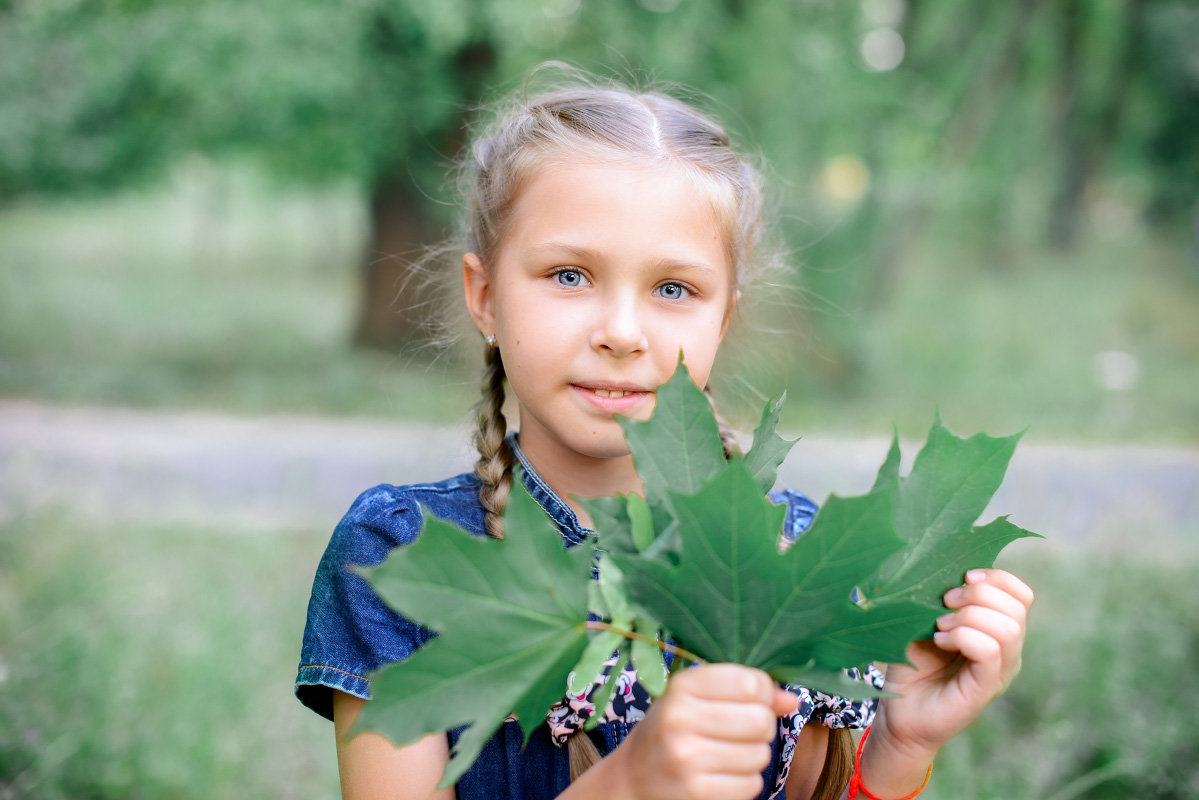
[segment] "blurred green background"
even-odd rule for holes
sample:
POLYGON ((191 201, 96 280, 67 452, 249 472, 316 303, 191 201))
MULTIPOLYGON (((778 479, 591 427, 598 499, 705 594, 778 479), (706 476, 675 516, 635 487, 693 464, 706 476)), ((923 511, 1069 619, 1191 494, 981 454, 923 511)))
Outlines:
MULTIPOLYGON (((0 414, 14 402, 216 413, 248 418, 288 413, 400 423, 461 425, 473 398, 477 355, 430 346, 429 327, 446 305, 411 274, 411 261, 453 232, 459 208, 451 169, 475 106, 521 88, 532 66, 551 58, 638 83, 686 84, 766 166, 780 270, 753 293, 717 385, 727 416, 749 422, 764 396, 788 388, 787 427, 846 436, 923 433, 938 406, 951 428, 1008 433, 1030 426, 1029 440, 1083 446, 1196 448, 1199 426, 1199 6, 1165 0, 860 0, 357 0, 333 4, 308 0, 44 0, 0 3, 0 414)), ((0 797, 327 797, 337 792, 330 729, 288 697, 309 581, 333 518, 269 532, 96 519, 69 503, 0 502, 0 797)), ((1042 593, 1024 676, 976 727, 946 750, 932 797, 1198 797, 1199 730, 1186 711, 1198 649, 1193 547, 1181 539, 1163 552, 1100 552, 1082 544, 1014 557, 1042 593)))

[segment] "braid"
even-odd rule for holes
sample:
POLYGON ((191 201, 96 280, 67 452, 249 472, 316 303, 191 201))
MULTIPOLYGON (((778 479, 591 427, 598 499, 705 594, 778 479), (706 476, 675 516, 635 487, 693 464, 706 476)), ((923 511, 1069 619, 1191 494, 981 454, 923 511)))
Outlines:
POLYGON ((503 412, 505 371, 499 349, 487 346, 481 398, 476 406, 477 429, 474 436, 474 443, 479 454, 475 469, 481 481, 479 499, 485 511, 485 531, 494 538, 504 538, 502 517, 512 482, 513 455, 505 439, 507 428, 503 412))
POLYGON ((711 406, 717 425, 725 458, 730 459, 735 455, 742 455, 741 449, 732 431, 717 410, 710 386, 703 390, 711 406))
MULTIPOLYGON (((585 731, 580 730, 571 734, 567 740, 568 757, 571 783, 573 782, 586 771, 604 758, 585 731)), ((614 676, 609 680, 616 680, 614 676)))

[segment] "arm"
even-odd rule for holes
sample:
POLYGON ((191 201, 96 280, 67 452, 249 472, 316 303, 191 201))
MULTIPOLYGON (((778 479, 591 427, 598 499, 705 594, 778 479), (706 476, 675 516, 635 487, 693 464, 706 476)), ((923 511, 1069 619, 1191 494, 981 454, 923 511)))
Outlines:
POLYGON ((786 800, 808 800, 814 796, 819 778, 823 770, 830 739, 830 730, 822 725, 813 723, 804 726, 796 742, 785 787, 786 800))
POLYGON ((333 704, 338 763, 343 800, 454 800, 454 789, 437 790, 437 784, 449 759, 448 739, 443 735, 430 735, 408 745, 398 747, 381 735, 368 731, 347 739, 346 735, 352 728, 366 700, 335 690, 333 704))

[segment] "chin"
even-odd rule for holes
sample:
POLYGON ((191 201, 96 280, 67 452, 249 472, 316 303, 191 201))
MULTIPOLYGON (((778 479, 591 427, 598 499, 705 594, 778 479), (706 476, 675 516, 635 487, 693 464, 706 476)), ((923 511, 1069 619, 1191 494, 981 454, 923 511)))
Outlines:
POLYGON ((600 459, 622 458, 630 455, 630 450, 624 438, 623 431, 615 422, 612 427, 616 430, 602 430, 589 432, 570 443, 573 449, 581 455, 591 458, 600 459))

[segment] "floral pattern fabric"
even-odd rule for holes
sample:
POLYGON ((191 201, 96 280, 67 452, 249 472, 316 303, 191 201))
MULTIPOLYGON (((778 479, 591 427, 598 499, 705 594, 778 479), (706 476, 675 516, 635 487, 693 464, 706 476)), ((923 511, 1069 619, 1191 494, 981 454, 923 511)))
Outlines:
MULTIPOLYGON (((779 719, 778 738, 781 765, 770 798, 782 797, 792 758, 800 732, 811 720, 832 729, 848 728, 863 729, 871 725, 879 699, 852 700, 799 686, 787 685, 787 689, 799 697, 796 711, 779 719)), ((553 742, 562 747, 571 735, 580 730, 597 713, 592 697, 605 684, 617 660, 615 653, 606 663, 602 672, 588 689, 576 694, 570 694, 553 706, 547 715, 547 722, 553 742)), ((601 720, 605 722, 621 721, 631 724, 641 721, 653 700, 638 681, 635 667, 629 664, 621 671, 608 708, 601 720)), ((867 682, 877 689, 882 689, 885 676, 871 664, 864 674, 855 667, 845 671, 849 678, 867 682)))

